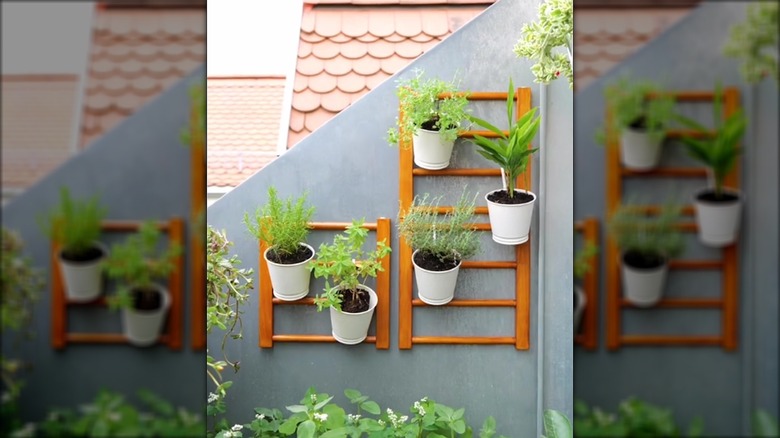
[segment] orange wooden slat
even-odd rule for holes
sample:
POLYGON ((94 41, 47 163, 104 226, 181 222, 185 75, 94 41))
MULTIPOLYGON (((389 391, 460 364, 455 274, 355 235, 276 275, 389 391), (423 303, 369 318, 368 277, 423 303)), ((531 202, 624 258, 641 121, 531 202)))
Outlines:
POLYGON ((531 237, 530 235, 528 241, 515 247, 516 258, 515 285, 516 299, 515 318, 515 348, 519 350, 528 350, 530 347, 530 288, 531 286, 530 259, 531 237))
MULTIPOLYGON (((340 231, 344 230, 352 224, 349 222, 310 222, 311 229, 318 230, 340 231)), ((377 223, 372 222, 370 223, 364 223, 362 227, 372 231, 377 231, 377 223)))
POLYGON ((411 173, 415 176, 458 176, 481 177, 493 177, 501 175, 500 169, 496 168, 447 168, 439 170, 432 170, 420 168, 413 168, 411 173))
MULTIPOLYGON (((497 138, 500 136, 492 131, 480 130, 465 130, 467 131, 462 131, 458 133, 458 138, 475 138, 476 134, 486 138, 497 138)), ((508 135, 508 131, 502 131, 504 135, 508 135)))
POLYGON ((468 260, 462 262, 461 269, 516 269, 517 265, 517 261, 478 261, 468 260))
POLYGON ((669 177, 692 178, 706 178, 707 174, 705 168, 697 167, 665 167, 644 171, 639 171, 620 167, 620 173, 625 177, 669 177))
MULTIPOLYGON (((598 280, 599 270, 599 256, 592 256, 588 262, 589 268, 583 279, 583 284, 585 291, 587 302, 582 318, 581 325, 583 329, 582 344, 584 348, 591 350, 596 349, 598 342, 598 308, 599 284, 598 280)), ((599 243, 599 221, 595 218, 589 218, 585 220, 583 229, 585 241, 598 245, 599 243)))
POLYGON ((171 305, 169 311, 166 332, 168 336, 167 341, 168 346, 172 349, 177 350, 181 349, 182 345, 183 295, 183 276, 185 273, 185 259, 186 249, 184 246, 184 220, 180 218, 172 218, 169 223, 168 229, 169 243, 172 245, 179 245, 182 251, 176 259, 174 263, 175 267, 169 276, 168 287, 171 300, 171 305))
POLYGON ((673 130, 668 130, 665 134, 667 138, 672 139, 678 139, 684 137, 702 138, 711 137, 714 135, 714 131, 703 131, 689 130, 675 129, 673 130))
POLYGON ((709 270, 722 269, 726 263, 722 260, 670 260, 668 264, 669 269, 682 270, 709 270))
POLYGON ((695 346, 709 346, 721 344, 721 336, 669 335, 625 335, 621 337, 620 342, 629 345, 672 345, 695 346))
MULTIPOLYGON (((516 307, 516 300, 498 299, 454 299, 445 305, 447 306, 456 307, 516 307)), ((431 306, 419 299, 414 299, 412 302, 413 306, 418 307, 431 306)), ((435 305, 430 307, 436 307, 435 305)))
POLYGON ((267 264, 263 256, 267 248, 267 244, 263 241, 259 240, 258 275, 259 288, 258 292, 259 302, 258 308, 259 324, 259 347, 264 348, 269 348, 273 347, 273 331, 274 323, 273 302, 272 304, 273 296, 270 275, 267 264))
POLYGON ((107 344, 123 344, 128 342, 126 337, 122 334, 114 333, 68 333, 66 337, 69 343, 107 344))
POLYGON ((469 337, 447 336, 414 336, 412 341, 416 344, 446 344, 469 345, 511 345, 515 344, 515 338, 511 337, 469 337))
POLYGON ((738 338, 738 327, 737 323, 738 315, 738 283, 739 279, 737 246, 735 244, 723 249, 724 261, 724 265, 722 282, 723 288, 723 304, 722 325, 723 347, 727 350, 732 351, 737 348, 738 338))
MULTIPOLYGON (((721 308, 723 305, 723 301, 718 298, 665 298, 656 303, 653 307, 662 308, 721 308)), ((620 303, 622 307, 633 308, 639 308, 629 301, 623 298, 620 303)))
MULTIPOLYGON (((378 304, 376 308, 376 349, 389 349, 390 339, 390 288, 391 258, 389 254, 381 260, 383 270, 378 272, 376 280, 376 290, 378 297, 378 304)), ((392 245, 391 238, 390 219, 386 218, 379 218, 377 221, 377 229, 376 238, 377 244, 383 242, 388 246, 392 245)))
MULTIPOLYGON (((455 93, 460 95, 465 94, 468 100, 472 101, 493 100, 497 100, 506 101, 507 97, 507 92, 461 92, 459 93, 455 93)), ((439 99, 444 99, 450 96, 453 93, 440 93, 438 96, 439 99)))
MULTIPOLYGON (((440 214, 445 214, 453 210, 453 206, 441 206, 436 208, 435 207, 435 211, 440 214)), ((486 207, 475 207, 474 214, 487 215, 488 213, 488 208, 486 207)))
POLYGON ((58 259, 58 255, 59 249, 55 242, 51 242, 51 261, 50 268, 52 285, 51 286, 51 346, 56 349, 61 349, 65 347, 66 341, 67 321, 66 298, 64 282, 58 259))
MULTIPOLYGON (((282 342, 291 342, 314 343, 335 343, 337 342, 333 336, 327 335, 292 334, 277 334, 273 336, 273 341, 282 342)), ((370 344, 377 342, 375 336, 369 336, 362 342, 370 344)))
MULTIPOLYGON (((411 258, 412 250, 404 238, 399 236, 398 242, 399 278, 398 290, 399 294, 398 300, 399 314, 398 328, 399 342, 399 349, 412 349, 412 311, 413 269, 411 258)), ((414 187, 413 174, 414 170, 412 144, 408 144, 403 147, 399 147, 399 207, 402 212, 407 211, 413 203, 414 195, 414 187)), ((403 111, 400 111, 399 117, 404 117, 403 111)))

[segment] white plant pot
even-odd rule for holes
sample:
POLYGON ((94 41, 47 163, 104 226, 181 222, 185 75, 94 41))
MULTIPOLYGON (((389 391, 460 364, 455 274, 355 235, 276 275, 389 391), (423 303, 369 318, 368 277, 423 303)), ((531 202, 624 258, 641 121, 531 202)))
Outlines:
POLYGON ((645 269, 641 269, 632 267, 623 262, 621 264, 625 298, 638 307, 650 307, 656 304, 661 298, 663 294, 668 268, 667 262, 657 268, 645 269))
POLYGON ((574 335, 576 336, 578 333, 584 311, 587 304, 587 299, 586 295, 580 286, 575 285, 574 289, 574 293, 577 297, 577 305, 573 311, 574 335))
POLYGON ((453 299, 459 271, 461 263, 459 262, 457 266, 447 271, 434 271, 423 269, 414 262, 414 256, 419 251, 415 251, 412 256, 419 299, 430 305, 443 305, 448 303, 453 299))
POLYGON ((156 283, 154 286, 162 296, 162 304, 160 308, 150 311, 127 308, 122 309, 123 332, 131 344, 137 346, 148 346, 154 344, 159 339, 170 305, 170 295, 166 288, 156 283))
POLYGON ((703 244, 713 247, 722 247, 730 245, 736 241, 740 224, 740 220, 742 208, 742 197, 741 193, 733 190, 728 190, 729 193, 738 196, 738 199, 730 202, 714 202, 702 201, 698 199, 698 195, 708 189, 700 192, 695 196, 694 203, 698 228, 698 237, 703 244))
POLYGON ((522 204, 500 204, 492 202, 488 199, 488 195, 501 190, 495 190, 490 192, 485 195, 488 207, 489 217, 492 233, 492 237, 495 242, 505 245, 517 245, 528 241, 530 228, 532 220, 535 202, 537 197, 533 192, 515 189, 515 193, 527 193, 533 196, 532 201, 522 204))
POLYGON ((374 310, 378 302, 378 298, 375 291, 368 287, 363 285, 358 285, 360 289, 368 292, 370 296, 369 309, 359 313, 349 313, 330 308, 330 316, 332 328, 332 334, 339 343, 350 345, 358 344, 364 341, 367 336, 374 310))
POLYGON ((308 267, 309 261, 313 259, 315 252, 311 246, 304 243, 299 244, 306 247, 312 251, 312 255, 308 259, 298 263, 292 264, 279 264, 268 260, 267 254, 272 248, 267 248, 263 255, 267 263, 271 279, 274 296, 285 301, 295 301, 308 295, 311 273, 308 267))
POLYGON ((107 248, 101 242, 95 242, 95 246, 99 247, 104 256, 94 260, 85 262, 77 262, 66 260, 62 258, 62 251, 59 255, 59 260, 64 283, 65 292, 68 300, 75 302, 89 302, 99 297, 102 293, 103 286, 102 275, 103 262, 108 254, 107 248))
POLYGON ((663 139, 658 140, 654 140, 645 132, 641 130, 636 130, 629 128, 625 128, 621 134, 620 145, 620 155, 623 166, 629 169, 638 170, 649 170, 655 168, 659 164, 662 150, 663 139))
POLYGON ((413 147, 414 163, 421 168, 432 170, 436 170, 443 169, 449 166, 450 159, 455 141, 447 141, 442 139, 438 131, 434 131, 422 129, 418 129, 418 131, 413 137, 413 147))

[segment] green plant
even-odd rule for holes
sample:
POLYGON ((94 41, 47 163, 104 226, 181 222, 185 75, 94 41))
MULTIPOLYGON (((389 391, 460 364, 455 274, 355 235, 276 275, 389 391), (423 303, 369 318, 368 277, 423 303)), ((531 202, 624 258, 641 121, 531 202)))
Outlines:
POLYGON ((155 221, 145 221, 139 228, 138 232, 134 233, 121 243, 113 245, 110 254, 106 259, 105 270, 108 277, 120 281, 116 294, 108 298, 108 302, 111 309, 130 308, 134 306, 134 297, 131 291, 136 291, 140 294, 145 294, 152 286, 154 280, 169 275, 176 267, 175 260, 182 252, 181 246, 177 244, 170 244, 162 253, 158 255, 158 244, 161 234, 155 221))
POLYGON ((631 253, 644 260, 647 264, 652 265, 680 254, 684 249, 684 242, 681 232, 676 226, 680 218, 681 207, 670 204, 664 206, 657 215, 647 214, 640 206, 626 204, 620 206, 612 215, 609 222, 609 232, 614 238, 618 247, 625 253, 631 253))
POLYGON ((780 430, 778 427, 778 422, 776 418, 774 418, 767 412, 762 409, 757 409, 752 416, 752 432, 755 437, 780 437, 780 430))
POLYGON ((73 260, 89 259, 91 254, 95 250, 94 245, 101 233, 101 222, 107 211, 100 205, 97 197, 93 197, 86 201, 82 201, 72 198, 69 191, 65 186, 60 189, 60 204, 50 212, 48 221, 41 220, 41 225, 45 233, 57 244, 62 248, 64 257, 73 260))
POLYGON ((543 420, 545 431, 545 435, 542 435, 542 438, 572 438, 573 434, 572 426, 570 420, 562 413, 556 410, 548 409, 544 412, 543 420))
POLYGON ((633 80, 625 75, 608 85, 604 90, 604 96, 612 118, 612 130, 608 133, 605 125, 597 131, 596 140, 601 143, 605 143, 608 135, 614 135, 628 128, 645 131, 653 141, 659 141, 666 137, 666 130, 670 122, 674 117, 674 111, 675 99, 671 94, 664 92, 661 86, 650 80, 633 80))
POLYGON ((362 248, 369 231, 363 227, 364 219, 354 221, 346 229, 345 233, 335 236, 332 244, 320 244, 317 259, 311 261, 309 266, 316 278, 326 277, 324 293, 316 297, 315 301, 319 311, 332 306, 341 311, 342 291, 351 293, 354 300, 360 291, 357 287, 369 277, 375 278, 379 272, 384 270, 380 260, 391 253, 391 248, 383 241, 377 242, 377 247, 374 251, 366 252, 362 248))
POLYGON ((574 266, 574 274, 575 278, 580 279, 584 277, 590 269, 589 260, 599 253, 599 246, 592 242, 587 242, 584 247, 575 254, 573 266, 574 266))
POLYGON ((515 92, 513 83, 510 77, 507 102, 508 135, 503 131, 483 119, 472 116, 469 118, 476 124, 495 133, 497 138, 491 140, 476 134, 473 141, 479 148, 478 152, 487 159, 499 165, 503 170, 504 185, 509 194, 513 198, 515 194, 515 183, 518 176, 524 173, 531 155, 538 150, 527 147, 535 136, 540 126, 540 117, 535 116, 537 108, 533 108, 520 117, 517 122, 513 122, 515 92))
POLYGON ((424 70, 415 70, 415 76, 399 82, 396 92, 402 113, 402 117, 396 119, 396 127, 388 129, 387 142, 391 145, 401 145, 407 148, 411 143, 413 136, 421 129, 438 131, 441 138, 446 141, 453 141, 457 138, 458 130, 467 129, 468 111, 468 92, 458 92, 458 81, 454 80, 449 82, 436 78, 424 79, 424 70), (440 96, 446 93, 446 97, 440 96))
POLYGON ((206 121, 206 100, 205 91, 206 85, 204 81, 198 81, 191 85, 189 91, 191 109, 190 120, 194 125, 183 128, 180 134, 180 140, 183 145, 188 146, 196 146, 200 144, 193 144, 193 132, 202 139, 205 135, 206 121))
MULTIPOLYGON (((574 430, 577 437, 596 437, 600 438, 611 437, 681 437, 681 431, 671 411, 638 399, 634 397, 630 397, 619 404, 617 413, 608 413, 597 407, 591 408, 584 402, 580 400, 575 401, 575 407, 574 430)), ((685 436, 692 437, 701 436, 703 432, 703 421, 697 417, 689 426, 685 436)))
MULTIPOLYGON (((347 388, 344 393, 356 410, 355 414, 347 413, 345 409, 332 402, 334 397, 324 393, 319 393, 312 387, 307 392, 299 404, 285 407, 292 413, 287 419, 279 409, 256 408, 254 421, 239 427, 234 426, 229 433, 225 433, 222 437, 243 437, 242 429, 248 429, 257 437, 268 438, 294 436, 302 438, 356 438, 360 437, 383 438, 402 437, 417 438, 472 437, 475 431, 465 421, 463 408, 457 409, 438 403, 426 397, 414 402, 409 411, 411 415, 401 415, 389 407, 383 411, 378 404, 356 390, 347 388)), ((492 417, 488 417, 483 424, 478 436, 482 438, 492 438, 496 432, 496 423, 492 417)), ((551 438, 559 436, 550 434, 551 438)))
POLYGON ((277 256, 284 257, 297 253, 301 248, 300 243, 305 242, 310 229, 309 222, 314 212, 314 207, 306 207, 306 192, 296 199, 291 196, 284 202, 278 196, 275 187, 271 186, 268 189, 268 201, 266 205, 257 209, 253 219, 246 212, 244 216, 244 222, 250 232, 258 239, 266 242, 277 256))
POLYGON ((16 231, 2 227, 2 269, 0 273, 2 299, 0 309, 1 320, 0 321, 2 329, 18 330, 26 326, 31 322, 32 314, 32 305, 38 300, 40 291, 45 285, 41 272, 31 266, 31 260, 23 255, 24 242, 16 231))
POLYGON ((715 182, 715 195, 718 199, 723 196, 723 181, 736 164, 736 160, 742 151, 739 142, 747 127, 747 118, 740 108, 724 119, 722 111, 722 89, 718 84, 713 102, 713 115, 715 126, 714 132, 711 136, 706 135, 710 130, 702 124, 690 118, 677 114, 676 119, 685 125, 701 133, 705 133, 703 137, 684 136, 679 139, 686 145, 689 156, 700 161, 712 170, 715 182))
POLYGON ((730 30, 729 36, 723 48, 723 53, 727 56, 738 58, 742 61, 740 67, 743 77, 750 83, 755 83, 766 77, 771 77, 778 83, 778 11, 780 7, 777 2, 760 2, 747 6, 747 16, 745 21, 734 25, 730 30))
POLYGON ((469 223, 475 211, 475 199, 469 200, 464 191, 457 204, 440 219, 436 209, 442 197, 435 198, 429 203, 427 193, 421 198, 416 196, 412 204, 406 212, 399 212, 398 232, 411 247, 420 252, 429 254, 437 258, 441 263, 456 266, 461 260, 471 257, 479 251, 480 246, 479 237, 469 223))
POLYGON ((547 0, 539 5, 539 21, 530 23, 525 23, 522 28, 522 36, 513 49, 514 53, 519 57, 523 57, 538 61, 531 68, 537 83, 547 84, 556 79, 563 73, 568 79, 570 88, 573 88, 572 52, 573 32, 573 0, 547 0), (554 52, 554 48, 564 48, 565 52, 554 52))

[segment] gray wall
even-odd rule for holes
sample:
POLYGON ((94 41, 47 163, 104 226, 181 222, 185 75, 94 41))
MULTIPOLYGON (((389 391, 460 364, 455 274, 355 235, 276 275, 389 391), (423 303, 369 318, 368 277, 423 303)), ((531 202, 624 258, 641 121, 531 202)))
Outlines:
MULTIPOLYGON (((25 252, 33 259, 33 264, 46 272, 47 284, 35 309, 34 329, 37 335, 34 341, 22 344, 19 351, 11 350, 10 333, 3 333, 3 355, 9 357, 21 357, 32 363, 32 369, 20 377, 25 381, 21 401, 24 418, 38 420, 53 406, 70 407, 92 400, 101 387, 133 396, 138 388, 148 388, 177 405, 201 412, 204 402, 205 386, 203 382, 205 371, 204 352, 188 348, 191 330, 189 316, 189 258, 184 276, 183 349, 175 352, 164 346, 138 348, 127 345, 100 345, 72 344, 59 351, 50 348, 49 240, 39 229, 37 220, 59 202, 59 187, 67 186, 74 197, 81 198, 97 194, 108 210, 107 219, 136 220, 167 220, 174 216, 188 219, 190 208, 190 149, 180 143, 180 131, 189 124, 189 89, 191 82, 206 75, 202 66, 79 154, 3 208, 2 225, 19 231, 25 242, 25 252)), ((70 330, 121 332, 118 313, 99 310, 71 310, 69 314, 70 330)), ((111 242, 112 236, 105 235, 104 242, 111 242)))
MULTIPOLYGON (((242 369, 229 378, 235 382, 228 395, 228 418, 232 423, 250 420, 255 406, 282 407, 298 401, 309 386, 338 396, 337 400, 344 405, 343 388, 356 388, 379 402, 383 406, 406 411, 413 401, 427 395, 444 404, 466 408, 469 421, 480 424, 489 415, 495 415, 502 433, 512 436, 538 436, 537 409, 547 406, 571 413, 571 299, 569 294, 547 294, 545 317, 540 319, 538 283, 539 214, 558 216, 546 226, 549 237, 542 246, 558 252, 548 255, 547 271, 571 272, 571 178, 550 179, 546 192, 539 192, 539 156, 534 158, 534 191, 550 201, 536 211, 533 225, 531 351, 519 351, 511 346, 444 346, 417 345, 411 350, 399 351, 397 340, 398 258, 393 253, 391 279, 391 349, 378 352, 373 345, 302 344, 276 343, 272 349, 258 348, 257 293, 252 294, 244 310, 244 340, 231 346, 231 352, 241 358, 242 369), (542 350, 548 373, 540 373, 539 365, 542 350), (537 393, 544 395, 538 403, 537 393)), ((395 228, 398 205, 398 149, 385 144, 385 133, 394 123, 398 109, 394 80, 387 80, 279 158, 208 208, 208 223, 227 232, 228 237, 235 242, 234 251, 247 266, 257 268, 257 243, 242 224, 243 213, 265 203, 268 185, 275 185, 283 197, 309 191, 309 202, 316 207, 315 221, 344 221, 364 217, 370 222, 381 216, 393 219, 392 248, 399 248, 395 228)), ((505 92, 511 75, 516 86, 532 86, 534 105, 540 105, 540 90, 529 70, 530 64, 511 53, 522 23, 536 19, 538 2, 502 0, 399 73, 393 79, 409 77, 415 67, 446 80, 458 73, 462 79, 461 89, 505 92)), ((513 311, 498 309, 466 309, 445 307, 415 310, 415 334, 502 335, 513 333, 513 311)), ((547 90, 550 105, 547 124, 554 132, 545 139, 551 155, 546 167, 555 166, 563 175, 571 175, 572 94, 565 81, 556 81, 547 90)), ((500 271, 488 272, 462 271, 456 293, 460 297, 512 297, 512 276, 500 271)), ((328 312, 318 314, 314 309, 292 306, 276 309, 276 330, 291 333, 329 333, 328 312)), ((416 192, 445 195, 449 203, 459 195, 464 185, 482 195, 501 184, 497 178, 415 178, 416 192)), ((492 167, 466 142, 456 145, 453 167, 492 167)), ((481 259, 512 260, 513 249, 495 244, 485 232, 481 259)), ((500 122, 505 120, 505 106, 499 102, 472 104, 476 114, 500 122)), ((308 240, 315 246, 332 239, 332 232, 313 232, 308 240)), ((547 286, 571 290, 571 275, 566 275, 547 286)), ((214 353, 221 335, 215 332, 208 340, 214 353)), ((324 282, 315 280, 309 295, 319 293, 324 282)), ((481 195, 478 204, 486 205, 481 195)))
MULTIPOLYGON (((604 149, 594 142, 594 131, 602 123, 604 103, 602 92, 604 86, 627 71, 633 76, 660 81, 671 89, 713 89, 716 80, 741 89, 741 103, 748 115, 750 126, 745 138, 741 186, 747 197, 739 246, 740 259, 739 348, 731 353, 716 347, 624 347, 614 353, 605 350, 605 292, 600 294, 601 348, 594 352, 577 349, 575 355, 575 397, 614 411, 619 401, 631 395, 671 408, 685 424, 699 414, 704 420, 707 435, 733 436, 746 433, 750 413, 759 406, 778 416, 778 182, 777 85, 769 79, 755 85, 747 85, 739 74, 737 62, 720 54, 730 26, 745 17, 745 3, 704 3, 667 32, 576 96, 575 151, 575 218, 594 216, 603 218, 605 209, 604 149)), ((624 332, 716 334, 720 332, 719 312, 707 310, 622 311, 624 332)), ((706 182, 655 178, 626 184, 624 195, 637 195, 643 200, 662 200, 674 192, 678 201, 690 203, 693 191, 706 182)), ((713 272, 671 272, 665 293, 669 296, 718 296, 720 289, 719 276, 713 272)), ((679 143, 669 142, 665 148, 664 164, 692 164, 679 143)), ((720 258, 719 251, 702 247, 691 234, 685 258, 720 258)), ((697 111, 692 103, 687 111, 705 116, 712 110, 705 104, 697 111)))

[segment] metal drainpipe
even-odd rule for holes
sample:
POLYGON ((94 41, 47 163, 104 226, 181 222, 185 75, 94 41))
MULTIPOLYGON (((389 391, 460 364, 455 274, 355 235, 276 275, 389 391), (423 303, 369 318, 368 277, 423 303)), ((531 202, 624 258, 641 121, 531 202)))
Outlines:
POLYGON ((545 360, 544 355, 545 350, 544 346, 545 298, 545 277, 544 273, 545 263, 545 233, 546 183, 546 135, 547 85, 540 84, 540 115, 541 119, 540 126, 539 155, 539 212, 538 216, 539 220, 538 257, 537 286, 537 347, 538 351, 537 362, 537 426, 538 436, 542 436, 543 430, 544 398, 544 364, 545 360))

